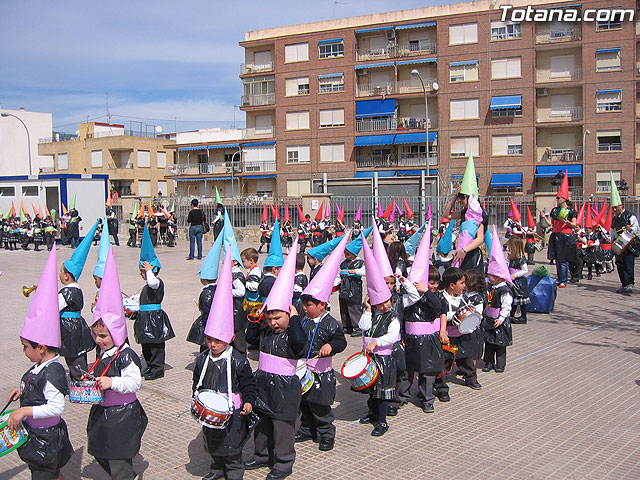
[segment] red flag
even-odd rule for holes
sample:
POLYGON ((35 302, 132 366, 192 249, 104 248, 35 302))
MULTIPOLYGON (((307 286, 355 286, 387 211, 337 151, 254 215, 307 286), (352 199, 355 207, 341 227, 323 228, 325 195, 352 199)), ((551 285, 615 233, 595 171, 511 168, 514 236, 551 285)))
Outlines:
POLYGON ((300 223, 303 223, 306 219, 303 211, 299 205, 298 204, 296 205, 297 209, 300 223))
POLYGON ((324 202, 322 202, 319 209, 316 214, 315 219, 315 221, 321 221, 323 217, 324 211, 324 202))
POLYGON ((266 202, 264 205, 263 203, 263 208, 261 222, 263 223, 267 223, 269 218, 268 215, 266 202))

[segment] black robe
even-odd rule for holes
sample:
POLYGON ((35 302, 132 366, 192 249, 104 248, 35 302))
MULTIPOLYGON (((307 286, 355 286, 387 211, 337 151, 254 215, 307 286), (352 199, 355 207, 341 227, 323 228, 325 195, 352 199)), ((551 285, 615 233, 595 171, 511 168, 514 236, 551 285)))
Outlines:
MULTIPOLYGON (((66 318, 61 315, 60 324, 62 344, 58 351, 59 356, 72 358, 77 357, 95 348, 95 344, 89 327, 83 318, 66 318)), ((81 312, 83 305, 83 294, 80 288, 76 287, 63 287, 59 292, 65 299, 67 306, 59 313, 70 312, 81 312)))
MULTIPOLYGON (((142 437, 148 422, 147 416, 138 399, 126 405, 105 407, 100 404, 92 405, 89 415, 87 427, 88 446, 87 451, 96 458, 107 459, 132 459, 139 451, 142 437)), ((118 355, 109 368, 105 375, 111 377, 120 376, 122 371, 133 362, 140 369, 141 363, 139 357, 128 345, 118 355)), ((100 359, 94 370, 101 374, 114 357, 110 356, 100 359)))
MULTIPOLYGON (((426 335, 410 335, 405 332, 403 336, 405 344, 405 354, 407 371, 432 375, 438 375, 444 370, 444 355, 439 336, 439 331, 426 335)), ((435 292, 427 291, 422 296, 420 300, 406 309, 404 318, 405 322, 433 322, 435 318, 447 312, 442 300, 435 292)))
POLYGON ((265 273, 260 280, 258 286, 258 292, 261 297, 261 301, 265 302, 277 277, 270 273, 265 273))
MULTIPOLYGON (((500 326, 495 329, 494 322, 497 317, 493 317, 488 314, 487 309, 485 309, 485 314, 482 322, 482 326, 484 330, 484 339, 486 343, 502 346, 508 346, 512 344, 512 329, 509 315, 500 326)), ((511 288, 507 285, 503 285, 498 287, 493 286, 489 293, 488 307, 501 308, 502 295, 507 292, 511 294, 511 288)))
MULTIPOLYGON (((458 347, 456 355, 457 359, 471 358, 476 360, 481 357, 483 349, 483 335, 482 330, 479 325, 473 332, 454 337, 455 336, 449 336, 450 343, 458 347)), ((444 313, 449 313, 449 306, 455 312, 464 307, 479 305, 482 301, 482 297, 475 292, 463 294, 458 307, 449 304, 443 296, 444 313)), ((448 351, 444 353, 445 358, 452 358, 452 354, 448 351)), ((448 318, 447 323, 448 327, 452 326, 451 318, 448 318)))
MULTIPOLYGON (((396 360, 393 355, 381 355, 374 353, 370 355, 375 362, 379 370, 379 375, 376 381, 368 388, 359 391, 363 393, 372 394, 378 398, 382 398, 377 396, 374 392, 378 391, 395 389, 397 381, 397 373, 396 360)), ((389 326, 394 319, 398 320, 397 315, 393 310, 383 313, 376 312, 374 308, 372 315, 372 327, 363 334, 371 338, 378 338, 384 336, 388 331, 389 326)), ((388 399, 393 398, 391 395, 388 399)))
MULTIPOLYGON (((24 427, 28 433, 28 440, 17 449, 20 458, 31 467, 39 470, 43 470, 54 473, 61 469, 69 460, 74 452, 70 442, 66 422, 61 418, 57 424, 51 427, 43 428, 30 427, 27 421, 23 422, 24 427)), ((31 376, 31 369, 22 376, 21 384, 20 407, 45 405, 47 402, 44 396, 44 389, 47 381, 64 395, 68 395, 68 389, 64 367, 57 361, 52 361, 37 374, 31 376)))
MULTIPOLYGON (((249 435, 247 416, 241 415, 241 409, 235 409, 230 421, 224 429, 216 429, 203 427, 203 434, 206 447, 212 456, 224 456, 240 454, 244 445, 248 439, 249 435)), ((192 392, 195 394, 204 364, 208 362, 207 369, 199 390, 209 389, 222 393, 227 393, 226 359, 215 361, 209 358, 210 351, 206 350, 197 357, 193 377, 192 392)), ((249 403, 253 406, 256 400, 257 388, 251 368, 246 358, 239 352, 234 349, 231 356, 231 372, 232 392, 241 394, 243 403, 249 403)))
POLYGON ((187 335, 187 341, 202 346, 206 346, 206 339, 204 334, 204 330, 209 313, 216 288, 216 284, 209 284, 203 288, 199 296, 198 303, 198 307, 200 311, 200 315, 194 321, 187 335))
MULTIPOLYGON (((549 241, 552 246, 554 254, 554 258, 558 264, 569 262, 576 262, 578 253, 577 248, 576 239, 573 234, 554 231, 551 235, 549 241)), ((561 225, 560 221, 558 220, 561 207, 555 207, 551 210, 550 215, 553 221, 554 230, 560 229, 561 225)), ((570 220, 578 216, 574 208, 570 208, 566 218, 570 220)))
MULTIPOLYGON (((137 343, 141 344, 150 343, 160 343, 175 337, 175 335, 167 314, 163 309, 151 311, 139 311, 136 316, 134 324, 134 333, 137 343)), ((154 290, 146 284, 143 288, 140 295, 140 305, 161 304, 164 296, 164 282, 159 278, 160 286, 154 290)))
MULTIPOLYGON (((392 304, 391 309, 396 315, 400 323, 400 331, 399 338, 393 345, 393 356, 396 363, 396 368, 398 372, 403 372, 407 370, 406 364, 405 351, 402 341, 402 333, 404 330, 404 310, 405 312, 403 294, 395 291, 392 294, 392 304)), ((404 292, 404 288, 400 289, 404 292)))

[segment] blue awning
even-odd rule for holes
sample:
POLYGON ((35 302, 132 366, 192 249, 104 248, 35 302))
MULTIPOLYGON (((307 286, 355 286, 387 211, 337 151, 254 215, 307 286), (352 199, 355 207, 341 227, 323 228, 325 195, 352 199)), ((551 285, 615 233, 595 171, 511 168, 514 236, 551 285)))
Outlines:
POLYGON ((365 100, 356 102, 356 118, 370 117, 393 116, 395 115, 396 99, 375 100, 365 100))
POLYGON ((394 140, 395 136, 394 134, 386 134, 382 135, 357 136, 354 143, 354 146, 369 146, 388 145, 392 145, 394 140))
POLYGON ((340 73, 324 74, 318 75, 318 77, 319 79, 324 78, 329 78, 340 77, 344 75, 342 72, 338 72, 340 73))
POLYGON ((428 27, 437 25, 435 21, 431 21, 433 22, 417 23, 419 24, 402 25, 396 26, 396 30, 411 29, 428 27))
POLYGON ((450 61, 449 65, 452 66, 473 65, 477 65, 478 64, 478 60, 471 60, 467 61, 451 62, 450 61))
POLYGON ((190 151, 201 150, 205 150, 208 148, 205 146, 194 146, 192 147, 182 147, 178 148, 178 151, 190 151))
POLYGON ((276 142, 275 141, 271 141, 269 142, 250 143, 243 143, 243 147, 261 146, 270 145, 275 145, 276 142))
POLYGON ((274 178, 277 176, 274 174, 259 174, 255 175, 245 174, 244 173, 243 178, 251 180, 252 179, 259 179, 274 178))
POLYGON ((439 173, 437 169, 430 169, 429 171, 425 170, 399 170, 397 171, 397 175, 401 176, 416 175, 420 175, 424 171, 425 175, 430 176, 435 176, 439 173))
POLYGON ((568 171, 569 177, 578 177, 582 176, 582 165, 576 165, 550 166, 546 165, 544 166, 537 166, 535 176, 537 178, 546 178, 555 177, 558 172, 565 173, 563 172, 568 171))
POLYGON ((398 60, 397 65, 421 64, 428 63, 436 63, 437 61, 437 57, 431 57, 433 58, 422 59, 418 59, 399 61, 398 60))
POLYGON ((491 180, 490 187, 522 187, 522 173, 507 173, 505 174, 493 174, 491 180))
POLYGON ((609 53, 620 52, 621 50, 621 48, 611 48, 607 49, 598 49, 597 48, 596 53, 609 53))
MULTIPOLYGON (((174 178, 173 180, 180 182, 193 181, 218 181, 231 180, 232 178, 231 176, 226 176, 224 177, 202 177, 180 178, 174 178)), ((239 178, 237 176, 233 178, 239 178)))
POLYGON ((239 144, 235 143, 237 144, 228 144, 214 145, 210 145, 209 144, 208 149, 216 149, 235 148, 239 148, 239 144))
MULTIPOLYGON (((453 174, 452 173, 451 178, 462 178, 465 176, 462 174, 453 174)), ((478 174, 476 174, 476 178, 479 179, 480 175, 478 174)))
POLYGON ((385 67, 394 66, 394 62, 383 62, 385 63, 374 64, 356 65, 355 68, 356 70, 360 69, 375 68, 380 68, 385 67))
POLYGON ((614 89, 612 90, 597 90, 596 93, 599 94, 608 94, 617 93, 621 93, 622 90, 620 89, 614 89))
MULTIPOLYGON (((355 173, 354 178, 373 178, 376 171, 360 171, 355 173)), ((395 171, 388 171, 384 170, 386 171, 377 171, 379 177, 383 178, 394 177, 396 173, 395 171)))
POLYGON ((491 110, 510 109, 522 108, 522 95, 513 95, 511 96, 496 96, 492 97, 490 108, 491 110))
POLYGON ((356 34, 366 33, 382 31, 393 30, 393 27, 389 26, 390 27, 379 27, 366 29, 356 30, 355 33, 356 34))
POLYGON ((335 43, 341 42, 344 40, 341 38, 333 38, 335 39, 319 40, 318 42, 319 46, 320 44, 335 43))
MULTIPOLYGON (((394 144, 424 144, 425 140, 426 132, 418 132, 414 133, 397 134, 394 141, 394 144)), ((434 142, 437 136, 437 132, 433 131, 429 131, 429 143, 434 142)))

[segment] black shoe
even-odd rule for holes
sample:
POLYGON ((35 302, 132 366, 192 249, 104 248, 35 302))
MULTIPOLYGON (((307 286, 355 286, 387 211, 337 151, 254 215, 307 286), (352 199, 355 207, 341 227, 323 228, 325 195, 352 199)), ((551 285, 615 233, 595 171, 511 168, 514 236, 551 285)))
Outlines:
POLYGON ((268 467, 268 463, 266 462, 260 462, 254 459, 244 463, 244 466, 246 470, 253 470, 258 469, 264 467, 268 467))
POLYGON ((350 335, 353 331, 353 329, 343 329, 344 334, 346 335, 350 335))
POLYGON ((387 415, 390 416, 397 416, 398 412, 398 407, 393 406, 389 405, 387 408, 387 415))
POLYGON ((312 436, 301 433, 297 433, 295 436, 295 443, 301 443, 310 440, 314 440, 314 438, 312 436))
POLYGON ((422 409, 424 413, 434 413, 434 407, 435 406, 426 404, 422 406, 422 409))
POLYGON ((465 381, 466 386, 470 387, 471 389, 478 390, 482 388, 481 384, 476 380, 472 380, 470 381, 465 381))
POLYGON ((141 373, 142 376, 145 376, 149 374, 151 370, 148 366, 147 368, 144 369, 141 373))
POLYGON ((512 317, 511 319, 511 323, 514 324, 526 324, 527 320, 522 318, 523 317, 512 317))
POLYGON ((587 276, 587 280, 592 280, 592 274, 588 274, 587 276))
POLYGON ((278 480, 283 479, 291 475, 292 472, 283 472, 276 469, 272 469, 268 475, 266 477, 267 480, 278 480))
POLYGON ((319 450, 322 451, 329 451, 333 449, 334 447, 334 439, 322 439, 319 444, 319 450))
POLYGON ((358 337, 362 335, 362 329, 361 331, 358 327, 357 329, 354 329, 353 332, 350 333, 350 337, 358 337))
POLYGON ((158 379, 164 377, 164 372, 160 371, 162 372, 155 372, 157 373, 150 372, 143 376, 144 379, 149 381, 158 379))
POLYGON ((482 366, 482 371, 485 372, 489 372, 494 369, 494 365, 490 363, 485 363, 483 367, 482 366))
POLYGON ((505 367, 495 367, 495 372, 498 373, 503 373, 505 371, 505 367))
POLYGON ((366 416, 359 419, 359 421, 360 424, 366 424, 375 423, 375 420, 373 419, 369 416, 366 416))
POLYGON ((200 480, 219 480, 225 478, 225 474, 223 473, 215 473, 211 472, 207 474, 200 480))
POLYGON ((387 423, 379 423, 377 424, 376 424, 374 429, 371 433, 372 436, 376 436, 378 437, 383 435, 388 431, 389 427, 387 423))
POLYGON ((449 396, 448 392, 441 392, 436 395, 439 401, 445 403, 450 401, 450 394, 449 396))

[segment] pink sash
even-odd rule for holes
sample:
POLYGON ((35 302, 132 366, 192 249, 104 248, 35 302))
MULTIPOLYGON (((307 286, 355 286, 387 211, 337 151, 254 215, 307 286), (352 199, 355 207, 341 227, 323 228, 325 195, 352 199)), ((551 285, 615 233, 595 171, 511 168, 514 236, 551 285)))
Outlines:
POLYGON ((487 307, 486 312, 486 316, 489 318, 495 319, 499 318, 500 314, 500 309, 495 307, 487 307))
POLYGON ((258 369, 268 373, 289 376, 294 376, 296 373, 297 359, 291 359, 275 356, 261 351, 259 355, 259 364, 258 369))
POLYGON ((104 391, 104 398, 101 404, 104 407, 118 406, 122 406, 127 405, 134 402, 137 398, 135 393, 122 394, 109 389, 104 391))
POLYGON ((240 393, 233 392, 232 395, 232 401, 235 409, 241 409, 243 405, 242 397, 240 393))
POLYGON ((36 419, 31 417, 27 417, 23 420, 32 428, 47 428, 52 427, 56 425, 60 422, 61 418, 60 416, 56 416, 52 417, 36 419))
POLYGON ((433 322, 405 322, 405 333, 411 335, 418 335, 420 336, 427 335, 439 332, 440 328, 440 318, 436 318, 433 322))
POLYGON ((332 370, 332 357, 323 357, 315 359, 309 360, 307 364, 308 368, 313 372, 318 373, 324 373, 328 372, 332 370))
MULTIPOLYGON (((381 347, 377 346, 372 353, 383 356, 391 355, 393 351, 393 346, 387 346, 381 347)), ((363 337, 363 344, 365 348, 368 344, 374 342, 372 341, 377 341, 377 338, 373 337, 365 337, 367 336, 363 337)))

